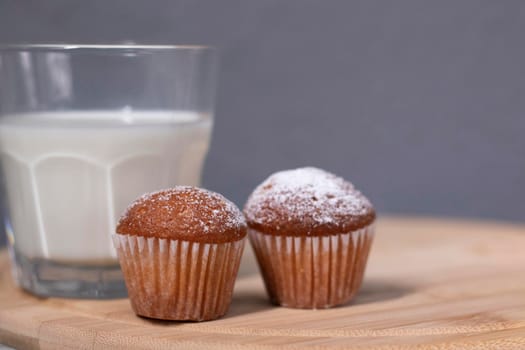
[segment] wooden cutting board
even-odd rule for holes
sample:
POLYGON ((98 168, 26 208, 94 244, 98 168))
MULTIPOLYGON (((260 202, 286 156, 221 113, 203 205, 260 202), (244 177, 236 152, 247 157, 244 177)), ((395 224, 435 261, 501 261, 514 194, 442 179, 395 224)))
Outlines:
POLYGON ((269 305, 251 254, 251 249, 247 249, 229 313, 223 319, 201 323, 184 323, 148 320, 134 316, 127 299, 100 301, 53 299, 38 299, 17 289, 11 281, 6 253, 0 255, 0 342, 22 349, 128 349, 153 348, 210 349, 344 348, 371 349, 525 349, 525 226, 486 222, 473 222, 430 219, 390 219, 379 220, 364 284, 357 298, 351 304, 328 310, 294 310, 269 305))

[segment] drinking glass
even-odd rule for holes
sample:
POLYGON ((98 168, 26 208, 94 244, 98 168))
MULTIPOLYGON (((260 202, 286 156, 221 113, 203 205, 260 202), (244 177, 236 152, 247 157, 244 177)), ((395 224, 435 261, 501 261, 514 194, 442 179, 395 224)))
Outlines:
POLYGON ((82 298, 110 298, 126 296, 126 290, 111 239, 119 217, 130 203, 141 194, 181 184, 198 185, 204 160, 208 149, 213 120, 213 98, 215 78, 215 54, 213 48, 200 46, 76 45, 19 45, 0 47, 0 160, 4 207, 3 219, 14 279, 20 287, 37 295, 82 298))

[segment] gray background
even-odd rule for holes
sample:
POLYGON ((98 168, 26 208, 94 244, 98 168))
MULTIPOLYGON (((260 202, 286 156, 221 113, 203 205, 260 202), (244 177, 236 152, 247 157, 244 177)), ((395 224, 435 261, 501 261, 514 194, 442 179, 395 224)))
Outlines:
POLYGON ((144 43, 193 43, 217 45, 221 50, 220 89, 217 98, 217 122, 203 180, 203 186, 223 193, 241 206, 253 187, 275 170, 315 164, 352 180, 372 201, 381 213, 403 213, 525 221, 525 1, 348 1, 322 0, 123 1, 30 1, 0 0, 0 43, 38 42, 112 43, 128 40, 144 43))

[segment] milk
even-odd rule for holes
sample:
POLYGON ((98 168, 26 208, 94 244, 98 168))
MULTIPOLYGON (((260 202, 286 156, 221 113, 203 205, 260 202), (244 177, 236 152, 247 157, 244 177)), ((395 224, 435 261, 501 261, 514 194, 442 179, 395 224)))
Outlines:
POLYGON ((110 239, 119 218, 131 201, 143 193, 179 184, 198 185, 203 161, 208 149, 211 127, 211 118, 207 115, 185 111, 170 112, 148 111, 134 112, 90 111, 23 114, 6 116, 0 118, 0 153, 9 211, 6 225, 17 252, 28 258, 45 258, 50 260, 91 264, 102 264, 115 261, 116 254, 110 239))

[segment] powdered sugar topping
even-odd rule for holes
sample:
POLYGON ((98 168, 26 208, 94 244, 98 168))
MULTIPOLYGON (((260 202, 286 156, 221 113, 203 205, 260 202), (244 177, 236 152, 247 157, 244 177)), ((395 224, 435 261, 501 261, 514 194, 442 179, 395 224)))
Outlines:
POLYGON ((145 194, 132 203, 120 219, 121 224, 125 224, 142 232, 152 230, 158 232, 164 229, 173 233, 178 232, 184 236, 192 234, 205 235, 215 235, 230 231, 234 231, 246 225, 244 217, 236 205, 218 193, 190 186, 176 186, 176 187, 145 194))
POLYGON ((320 169, 311 167, 297 169, 278 172, 272 175, 256 188, 246 204, 244 211, 248 221, 261 224, 273 222, 309 220, 314 224, 322 225, 337 222, 344 218, 361 216, 371 212, 371 204, 352 184, 335 175, 320 169))

